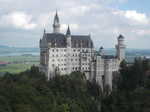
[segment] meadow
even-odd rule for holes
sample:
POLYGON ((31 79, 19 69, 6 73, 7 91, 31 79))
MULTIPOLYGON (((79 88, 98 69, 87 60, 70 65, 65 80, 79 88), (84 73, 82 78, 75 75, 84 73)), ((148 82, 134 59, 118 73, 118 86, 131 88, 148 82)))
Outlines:
POLYGON ((5 66, 0 66, 0 74, 2 74, 6 72, 14 73, 18 73, 24 71, 28 69, 33 65, 39 65, 39 56, 34 56, 30 55, 32 56, 0 56, 0 62, 6 62, 10 63, 5 66))

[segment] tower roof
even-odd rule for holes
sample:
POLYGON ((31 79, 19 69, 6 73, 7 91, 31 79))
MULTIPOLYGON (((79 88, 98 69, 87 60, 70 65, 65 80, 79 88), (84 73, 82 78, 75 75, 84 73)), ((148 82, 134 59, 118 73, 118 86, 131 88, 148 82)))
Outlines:
MULTIPOLYGON (((72 44, 72 48, 81 48, 82 45, 82 48, 93 48, 93 43, 90 36, 88 35, 71 35, 72 44), (85 44, 82 44, 83 43, 85 44)), ((45 36, 48 43, 51 43, 51 47, 65 48, 66 46, 66 35, 61 33, 46 33, 46 34, 45 36), (55 43, 57 43, 57 46, 55 46, 55 43)))
POLYGON ((119 39, 124 39, 124 36, 120 34, 118 38, 119 39))
POLYGON ((100 49, 104 49, 102 45, 100 48, 100 49))
POLYGON ((54 18, 54 24, 57 23, 59 23, 59 18, 57 12, 57 10, 54 18))
POLYGON ((67 35, 71 35, 71 33, 69 25, 68 24, 68 28, 66 34, 67 35))
POLYGON ((46 33, 46 29, 44 27, 44 35, 46 33))

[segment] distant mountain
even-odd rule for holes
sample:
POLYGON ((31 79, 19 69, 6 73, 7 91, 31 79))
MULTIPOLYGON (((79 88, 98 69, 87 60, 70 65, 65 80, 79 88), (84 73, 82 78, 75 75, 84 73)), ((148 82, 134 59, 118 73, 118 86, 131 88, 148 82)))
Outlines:
POLYGON ((0 48, 9 48, 9 47, 4 45, 0 45, 0 48))
MULTIPOLYGON (((40 49, 38 48, 25 48, 15 47, 11 47, 3 45, 0 45, 0 56, 6 56, 19 55, 30 54, 34 54, 39 55, 40 51, 40 49)), ((127 58, 132 58, 133 60, 135 56, 136 57, 145 56, 150 57, 150 50, 146 49, 128 49, 130 48, 126 49, 126 54, 127 58)), ((106 48, 105 50, 104 48, 104 53, 110 55, 115 55, 116 53, 116 49, 112 48, 106 48)))
POLYGON ((18 55, 26 54, 39 53, 39 48, 26 48, 12 47, 0 45, 0 56, 5 56, 18 55))

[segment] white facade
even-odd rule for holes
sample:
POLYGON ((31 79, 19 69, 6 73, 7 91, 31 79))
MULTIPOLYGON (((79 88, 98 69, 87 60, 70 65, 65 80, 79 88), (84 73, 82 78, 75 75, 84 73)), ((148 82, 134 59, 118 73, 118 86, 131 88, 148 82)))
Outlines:
POLYGON ((53 33, 48 33, 44 30, 43 38, 40 41, 40 70, 45 73, 48 79, 50 79, 56 76, 57 74, 62 75, 66 75, 71 73, 72 72, 79 71, 85 73, 87 80, 92 81, 96 81, 96 83, 100 85, 103 89, 104 86, 109 86, 111 90, 112 89, 112 85, 113 75, 114 72, 118 71, 120 62, 124 59, 125 59, 125 51, 124 38, 121 34, 118 38, 118 43, 116 46, 116 56, 105 55, 102 51, 102 46, 99 52, 94 51, 93 43, 90 37, 90 35, 71 35, 71 33, 69 28, 68 26, 67 33, 65 34, 60 33, 60 26, 59 19, 57 13, 56 14, 54 20, 53 29, 53 33))

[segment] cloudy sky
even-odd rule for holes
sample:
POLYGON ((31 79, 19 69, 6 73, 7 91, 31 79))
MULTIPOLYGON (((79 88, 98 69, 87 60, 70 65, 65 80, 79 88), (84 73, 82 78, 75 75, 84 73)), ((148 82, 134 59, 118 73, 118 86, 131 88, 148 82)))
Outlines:
POLYGON ((150 47, 150 10, 149 3, 150 5, 150 0, 0 0, 0 45, 5 45, 19 47, 38 47, 39 43, 39 39, 43 36, 43 30, 45 27, 47 32, 52 32, 52 26, 54 15, 57 8, 61 24, 61 33, 66 33, 67 25, 70 24, 71 32, 73 34, 90 34, 94 42, 95 47, 104 46, 104 48, 113 48, 115 45, 117 40, 116 39, 119 34, 124 35, 126 40, 126 44, 128 48, 132 48, 149 49, 150 47))

